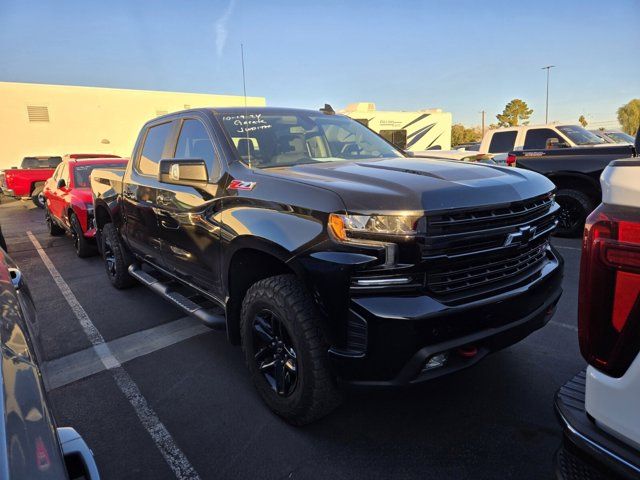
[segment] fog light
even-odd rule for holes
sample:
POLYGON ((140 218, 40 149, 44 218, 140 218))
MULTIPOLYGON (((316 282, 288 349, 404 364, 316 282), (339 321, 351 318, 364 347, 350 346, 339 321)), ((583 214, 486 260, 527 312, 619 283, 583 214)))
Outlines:
POLYGON ((423 371, 426 371, 442 367, 446 364, 449 355, 448 352, 445 352, 434 355, 427 360, 423 369, 423 371))

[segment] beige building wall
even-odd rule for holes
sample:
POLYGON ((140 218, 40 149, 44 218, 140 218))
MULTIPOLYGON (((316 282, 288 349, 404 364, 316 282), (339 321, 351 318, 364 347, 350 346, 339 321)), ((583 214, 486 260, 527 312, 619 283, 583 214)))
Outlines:
MULTIPOLYGON (((141 126, 150 119, 163 114, 195 107, 244 106, 245 98, 241 96, 152 91, 22 83, 0 82, 0 169, 18 166, 24 156, 63 155, 67 153, 111 153, 126 157, 130 155, 141 126)), ((264 97, 247 97, 247 106, 262 106, 266 104, 264 97)))

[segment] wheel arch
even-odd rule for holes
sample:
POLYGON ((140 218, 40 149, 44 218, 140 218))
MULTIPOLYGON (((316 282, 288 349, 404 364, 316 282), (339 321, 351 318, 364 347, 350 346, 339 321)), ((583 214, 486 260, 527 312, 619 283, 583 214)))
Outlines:
POLYGON ((223 287, 226 294, 226 308, 227 336, 232 344, 240 344, 240 316, 243 300, 249 288, 256 282, 269 277, 281 274, 293 274, 302 279, 302 273, 295 261, 290 261, 292 254, 282 247, 263 238, 244 238, 240 237, 234 241, 226 256, 223 271, 223 287))
POLYGON ((32 181, 30 185, 29 194, 29 196, 32 196, 37 186, 41 185, 43 188, 44 190, 44 186, 46 182, 44 181, 38 180, 40 181, 32 181))
POLYGON ((96 203, 95 207, 94 216, 96 226, 97 230, 101 231, 105 224, 114 222, 112 218, 111 211, 108 206, 102 203, 96 203))
POLYGON ((601 198, 601 188, 598 180, 586 174, 571 172, 558 172, 547 175, 547 177, 555 184, 558 189, 571 189, 578 190, 586 194, 594 201, 599 202, 601 198))

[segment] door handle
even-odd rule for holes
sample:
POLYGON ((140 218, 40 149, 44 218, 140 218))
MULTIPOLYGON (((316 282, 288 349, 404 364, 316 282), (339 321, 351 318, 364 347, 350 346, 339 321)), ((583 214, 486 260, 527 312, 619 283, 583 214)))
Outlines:
POLYGON ((160 226, 166 229, 173 230, 178 230, 180 227, 180 223, 176 219, 171 216, 167 214, 159 214, 159 222, 160 226))

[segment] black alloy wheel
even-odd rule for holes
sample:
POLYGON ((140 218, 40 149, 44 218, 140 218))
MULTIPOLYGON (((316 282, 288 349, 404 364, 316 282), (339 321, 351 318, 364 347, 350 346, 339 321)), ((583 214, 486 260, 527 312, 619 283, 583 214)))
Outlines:
POLYGON ((340 404, 341 396, 329 364, 328 349, 322 326, 323 318, 317 310, 314 299, 299 279, 294 274, 283 274, 257 281, 247 291, 242 301, 240 324, 241 341, 246 363, 253 382, 260 396, 272 411, 293 425, 305 425, 325 416, 340 404))
POLYGON ((129 266, 133 263, 133 259, 124 246, 121 244, 117 230, 111 222, 103 226, 101 234, 99 237, 102 241, 102 245, 101 249, 106 271, 110 281, 115 288, 122 289, 130 287, 136 283, 134 279, 128 273, 129 266))
POLYGON ((53 219, 49 210, 47 206, 45 206, 45 221, 49 232, 51 236, 56 236, 63 235, 64 231, 53 219))
POLYGON ((103 252, 102 252, 106 270, 110 278, 115 278, 117 272, 117 268, 114 248, 112 244, 112 239, 108 236, 104 236, 102 247, 103 252))
POLYGON ((571 189, 561 189, 556 196, 556 201, 560 207, 558 218, 558 225, 555 233, 557 236, 572 237, 579 237, 582 233, 586 218, 593 209, 593 201, 584 193, 580 191, 571 189))
POLYGON ((287 397, 293 393, 297 385, 297 377, 298 367, 296 353, 289 333, 281 320, 271 310, 263 309, 256 314, 253 321, 253 352, 256 365, 274 392, 280 396, 287 397))
POLYGON ((72 237, 74 248, 78 257, 83 258, 93 255, 95 252, 95 247, 88 239, 84 237, 84 232, 77 216, 73 212, 70 216, 70 221, 71 227, 70 232, 72 237))
POLYGON ((562 198, 559 203, 561 208, 558 219, 560 228, 567 231, 572 230, 579 224, 583 212, 581 206, 574 199, 568 198, 562 198))

